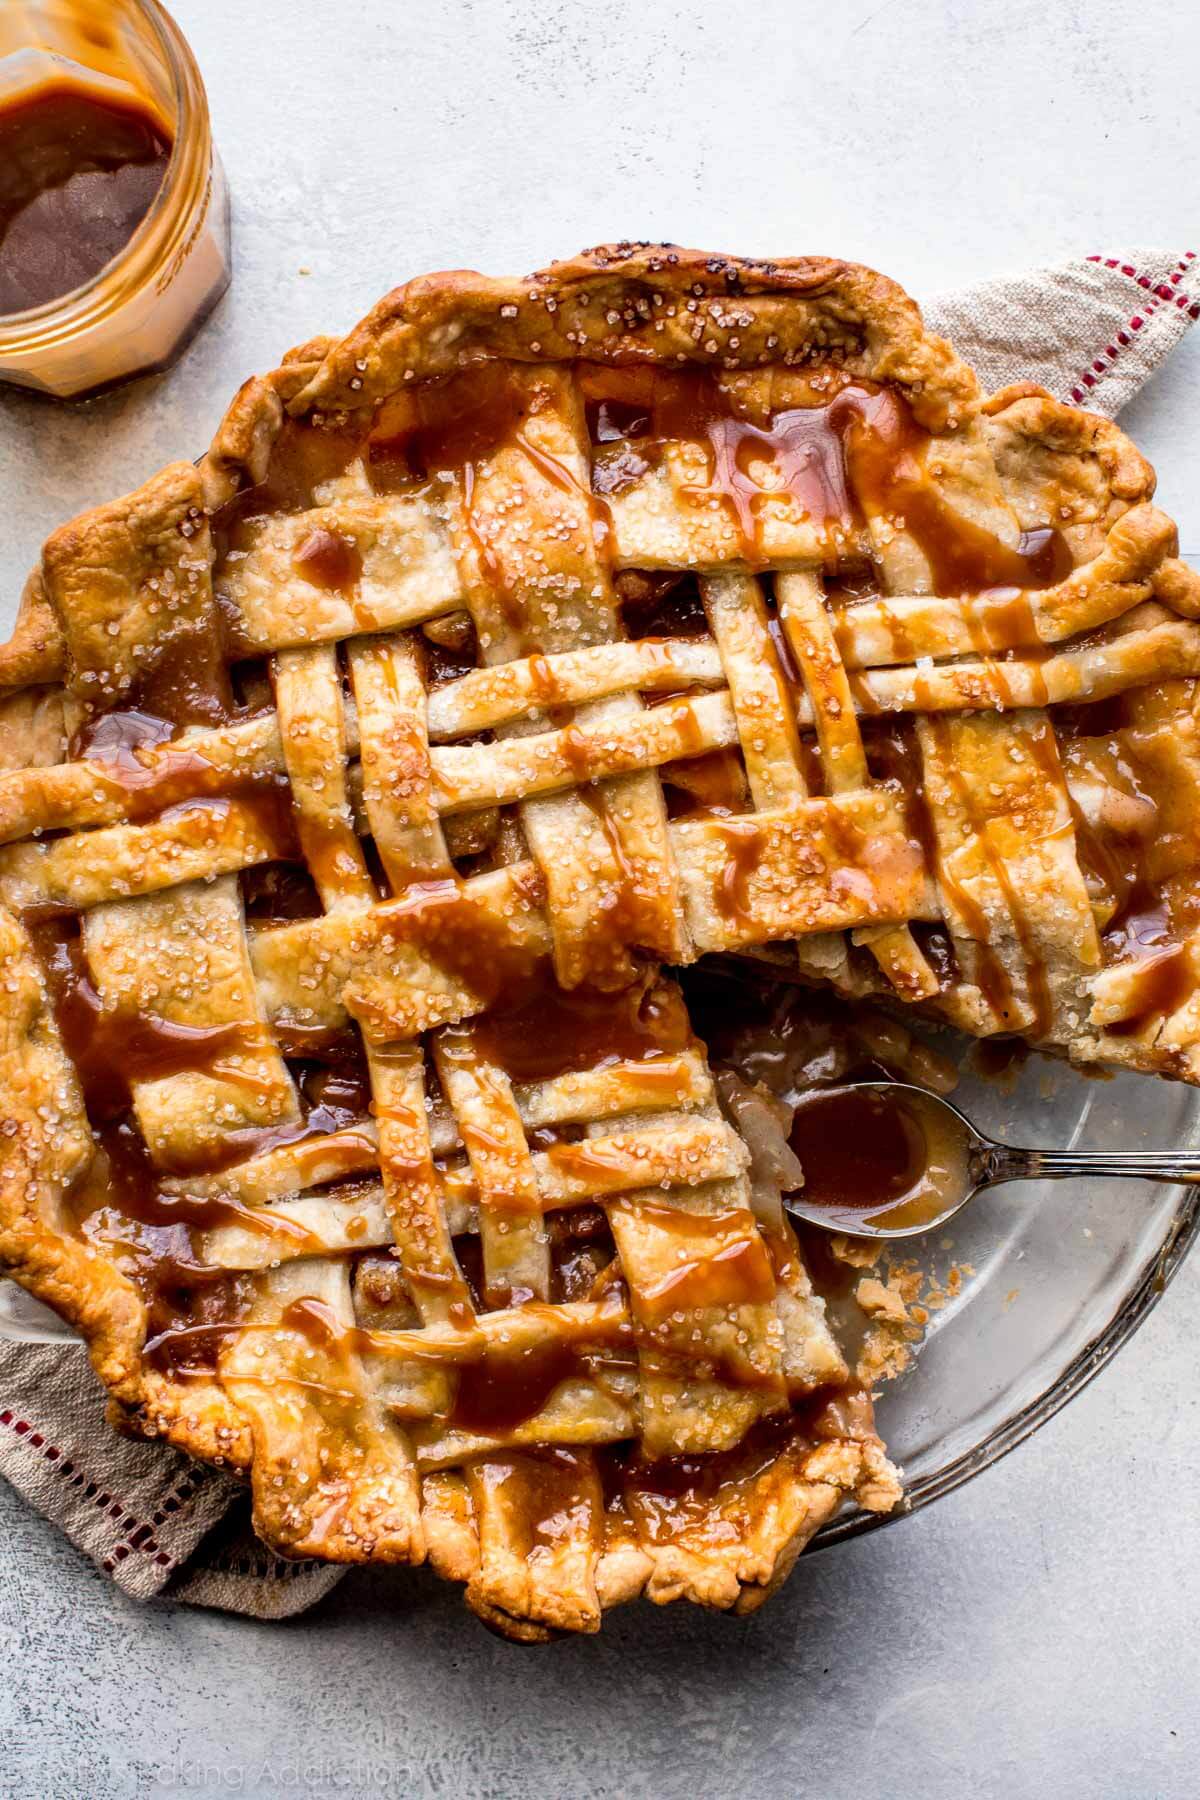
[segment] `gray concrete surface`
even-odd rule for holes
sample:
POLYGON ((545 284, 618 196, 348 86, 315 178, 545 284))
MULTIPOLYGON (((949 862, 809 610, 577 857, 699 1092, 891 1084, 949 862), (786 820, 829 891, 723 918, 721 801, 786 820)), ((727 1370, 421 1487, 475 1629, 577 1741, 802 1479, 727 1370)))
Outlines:
MULTIPOLYGON (((1193 1259, 1146 1328, 1098 1383, 1009 1460, 929 1513, 804 1562, 775 1604, 746 1623, 642 1607, 614 1616, 601 1638, 530 1653, 495 1642, 424 1574, 353 1575, 317 1613, 282 1627, 126 1602, 5 1489, 0 1489, 0 1794, 17 1797, 223 1794, 801 1796, 858 1800, 881 1791, 1021 1800, 1191 1800, 1200 1787, 1196 1621, 1200 1606, 1200 1429, 1192 1322, 1200 1302, 1200 1265, 1193 1259)), ((877 263, 920 293, 1062 252, 1184 242, 1195 228, 1200 166, 1192 88, 1200 33, 1194 12, 1166 1, 986 4, 981 0, 793 0, 515 4, 477 0, 174 0, 205 72, 235 200, 238 268, 233 291, 183 364, 164 380, 75 413, 21 399, 0 401, 0 557, 7 605, 47 528, 175 455, 199 449, 240 377, 313 332, 348 325, 382 290, 415 271, 460 264, 512 272, 612 235, 653 236, 757 253, 833 250, 877 263)), ((1200 449, 1191 423, 1200 399, 1200 342, 1189 344, 1126 421, 1160 468, 1160 495, 1200 552, 1200 449)))

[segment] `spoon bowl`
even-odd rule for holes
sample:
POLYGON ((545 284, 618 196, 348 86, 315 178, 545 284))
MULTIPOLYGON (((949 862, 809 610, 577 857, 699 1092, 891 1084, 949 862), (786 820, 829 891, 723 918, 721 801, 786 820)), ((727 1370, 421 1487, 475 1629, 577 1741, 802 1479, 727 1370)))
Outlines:
POLYGON ((958 1108, 940 1095, 908 1083, 873 1081, 820 1090, 797 1106, 791 1139, 806 1176, 805 1186, 785 1196, 784 1205, 793 1217, 828 1230, 860 1237, 892 1240, 922 1235, 947 1223, 980 1191, 1009 1181, 1114 1176, 1172 1183, 1200 1181, 1200 1153, 1183 1151, 1110 1153, 1061 1152, 1005 1145, 982 1134, 958 1108))

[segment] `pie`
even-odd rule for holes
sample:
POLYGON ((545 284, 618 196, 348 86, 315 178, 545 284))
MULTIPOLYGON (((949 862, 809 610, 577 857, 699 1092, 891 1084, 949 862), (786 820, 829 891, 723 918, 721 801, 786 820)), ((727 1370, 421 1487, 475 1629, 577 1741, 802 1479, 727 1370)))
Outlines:
POLYGON ((513 283, 458 273, 409 282, 342 340, 314 339, 239 391, 200 463, 182 461, 50 537, 0 661, 0 1262, 85 1334, 118 1424, 248 1474, 257 1531, 283 1554, 349 1562, 430 1560, 489 1622, 516 1638, 597 1628, 604 1607, 638 1594, 748 1610, 782 1579, 801 1547, 847 1498, 884 1511, 900 1499, 860 1367, 852 1369, 784 1214, 763 1096, 713 1072, 670 970, 721 952, 740 981, 780 974, 863 1001, 1097 1061, 1200 1082, 1200 768, 1194 678, 1200 671, 1200 579, 1180 562, 1146 462, 1117 427, 1022 384, 990 397, 899 288, 868 270, 833 260, 753 262, 620 244, 513 283))

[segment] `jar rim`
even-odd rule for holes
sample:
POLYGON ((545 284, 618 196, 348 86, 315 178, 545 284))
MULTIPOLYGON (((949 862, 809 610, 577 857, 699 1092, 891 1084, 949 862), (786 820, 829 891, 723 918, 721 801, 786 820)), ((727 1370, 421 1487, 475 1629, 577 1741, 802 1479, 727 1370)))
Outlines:
POLYGON ((45 346, 92 326, 121 305, 188 240, 187 223, 196 204, 205 200, 211 177, 211 137, 206 92, 195 57, 178 26, 158 0, 126 0, 129 7, 144 18, 161 53, 175 104, 174 140, 162 179, 148 210, 122 248, 83 283, 37 306, 0 315, 0 351, 8 353, 45 346))

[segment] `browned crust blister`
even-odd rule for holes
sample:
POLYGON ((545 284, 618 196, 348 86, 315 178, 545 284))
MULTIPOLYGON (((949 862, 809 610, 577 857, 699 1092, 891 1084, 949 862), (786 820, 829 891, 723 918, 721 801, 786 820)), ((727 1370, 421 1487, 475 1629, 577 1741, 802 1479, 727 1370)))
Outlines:
MULTIPOLYGON (((322 1305, 345 1317, 348 1246, 449 1255, 443 1203, 487 1224, 496 1172, 475 1148, 433 1201, 417 1182, 405 1106, 426 1078, 419 1048, 397 1061, 395 1044, 434 1031, 439 1080, 463 1128, 510 1145, 536 1212, 592 1200, 607 1208, 630 1285, 631 1319, 570 1314, 572 1330, 639 1332, 658 1245, 638 1184, 667 1187, 683 1209, 722 1217, 752 1208, 742 1151, 717 1112, 702 1056, 680 1061, 672 1111, 631 1066, 517 1091, 498 1068, 481 1078, 472 1020, 491 998, 480 969, 445 963, 442 916, 421 885, 504 809, 520 811, 517 853, 461 885, 467 930, 488 930, 503 957, 552 957, 564 983, 629 981, 640 949, 671 961, 796 938, 799 970, 850 993, 914 1000, 972 1031, 1019 1030, 1071 1055, 1200 1079, 1200 1019, 1191 1000, 1140 1033, 1121 1031, 1124 975, 1101 954, 1103 912, 1073 853, 1102 752, 1058 755, 1046 707, 1130 693, 1141 745, 1181 817, 1200 779, 1192 676, 1200 672, 1200 579, 1178 559, 1172 522, 1152 506, 1154 472, 1119 429, 1023 383, 990 397, 899 287, 868 270, 829 258, 754 262, 653 245, 614 245, 514 282, 458 272, 409 281, 342 340, 316 338, 240 389, 199 464, 181 462, 52 534, 0 662, 0 962, 0 1261, 83 1332, 119 1424, 250 1476, 258 1531, 288 1555, 419 1562, 463 1582, 479 1616, 517 1638, 597 1628, 603 1608, 640 1593, 744 1611, 759 1603, 845 1498, 885 1511, 899 1490, 868 1416, 826 1409, 764 1455, 754 1447, 773 1410, 733 1382, 688 1377, 682 1336, 661 1368, 576 1399, 595 1436, 555 1414, 549 1448, 519 1431, 495 1448, 445 1430, 436 1390, 474 1350, 428 1296, 412 1295, 444 1362, 418 1380, 400 1354, 418 1327, 391 1321, 354 1353, 302 1342, 284 1316, 303 1286, 296 1232, 324 1245, 322 1305), (88 956, 115 992, 139 984, 136 945, 158 944, 167 970, 202 943, 213 999, 200 1024, 235 1025, 254 1041, 255 1112, 228 1083, 217 1096, 230 1130, 288 1121, 295 1099, 272 1030, 359 1028, 389 1095, 375 1140, 330 1145, 330 1173, 300 1175, 283 1150, 247 1175, 243 1203, 277 1207, 278 1242, 218 1230, 207 1248, 257 1283, 246 1328, 209 1380, 173 1381, 143 1360, 148 1308, 111 1256, 69 1228, 64 1202, 92 1152, 84 1105, 25 929, 20 909, 89 909, 88 956), (926 465, 952 509, 997 536, 1056 528, 1070 550, 1071 572, 1035 593, 998 695, 987 602, 940 597, 903 517, 869 519, 861 548, 882 568, 886 599, 830 615, 812 522, 768 506, 761 529, 781 626, 803 683, 793 702, 775 664, 757 580, 720 509, 684 516, 663 497, 689 473, 669 466, 613 495, 608 553, 615 569, 695 568, 710 635, 648 651, 624 638, 584 501, 537 485, 538 458, 591 480, 570 364, 707 370, 755 405, 820 369, 898 390, 929 441, 926 465), (457 494, 438 510, 334 483, 320 508, 267 521, 239 565, 218 570, 212 515, 269 476, 274 445, 293 420, 341 431, 393 394, 501 361, 530 400, 528 462, 483 476, 475 497, 489 528, 483 551, 457 494), (119 705, 164 658, 210 647, 220 631, 235 656, 273 655, 277 711, 267 719, 189 730, 141 760, 151 782, 182 746, 236 790, 216 815, 184 804, 153 817, 67 749, 85 710, 119 705), (287 778, 303 848, 320 843, 322 917, 244 938, 236 872, 284 854, 276 827, 241 791, 287 778), (731 914, 713 903, 737 845, 722 822, 666 819, 657 772, 680 759, 738 749, 759 844, 731 914), (591 1449, 640 1435, 655 1455, 729 1458, 725 1487, 672 1535, 661 1528, 635 1468, 591 1449), (938 866, 914 853, 896 788, 870 774, 860 721, 914 712, 938 866), (480 631, 483 666, 427 698, 404 633, 467 610, 480 631), (299 533, 325 523, 351 539, 363 571, 358 601, 294 585, 299 533), (526 1145, 526 1131, 582 1119, 610 1162, 577 1172, 526 1145), (507 650, 494 568, 544 606, 537 660, 507 650), (382 1185, 354 1203, 288 1198, 339 1173, 382 1170, 382 1185), (641 901, 625 942, 596 927, 620 898, 612 857, 637 871, 641 901), (947 931, 960 979, 941 989, 912 924, 947 931), (573 789, 602 783, 621 822, 616 851, 573 789), (369 830, 395 894, 378 904, 357 843, 369 830), (509 499, 515 482, 539 531, 537 583, 509 499), (825 792, 809 791, 796 732, 817 729, 825 792), (347 639, 354 709, 345 704, 334 645, 347 639), (550 678, 571 722, 535 713, 550 678), (1009 985, 1001 1003, 983 965, 990 957, 1009 985), (1031 992, 1031 942, 1046 991, 1031 992), (639 694, 687 694, 644 709, 639 694)), ((716 1343, 737 1332, 794 1404, 847 1373, 796 1259, 773 1303, 691 1323, 716 1343)), ((139 1124, 165 1151, 214 1098, 198 1077, 187 1092, 138 1096, 139 1124)), ((1178 828, 1156 852, 1156 879, 1182 894, 1192 868, 1178 828)), ((543 1279, 545 1238, 532 1226, 503 1252, 543 1279)), ((166 1018, 187 1002, 165 978, 147 1003, 166 1018)))

